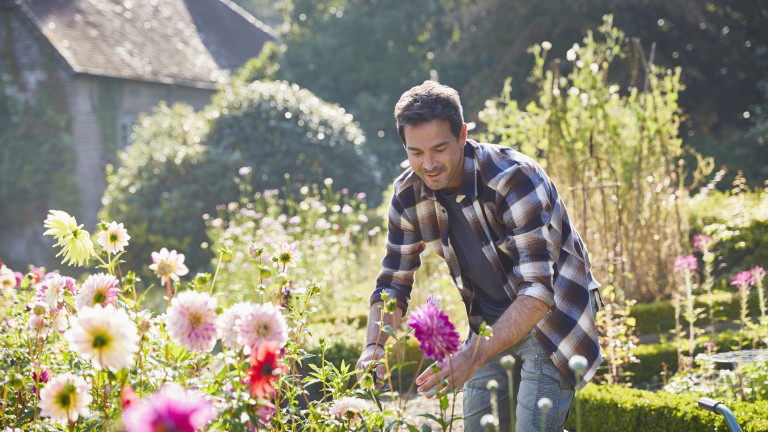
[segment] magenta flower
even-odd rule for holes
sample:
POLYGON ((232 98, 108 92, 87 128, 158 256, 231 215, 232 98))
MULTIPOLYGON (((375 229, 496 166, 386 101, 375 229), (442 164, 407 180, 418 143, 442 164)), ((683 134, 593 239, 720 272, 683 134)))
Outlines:
POLYGON ((210 402, 187 391, 176 385, 166 385, 156 393, 140 403, 128 406, 123 413, 123 421, 127 432, 164 432, 168 431, 183 432, 194 432, 203 428, 216 414, 210 402))
POLYGON ((696 257, 693 255, 686 255, 682 256, 678 256, 675 267, 675 271, 680 272, 693 272, 697 270, 698 266, 696 257))
POLYGON ((738 287, 741 289, 745 289, 748 291, 750 287, 754 285, 754 280, 751 271, 743 271, 738 273, 733 277, 731 281, 731 285, 738 287))
POLYGON ((460 346, 460 336, 447 316, 433 304, 427 303, 415 309, 410 315, 407 324, 415 330, 414 334, 419 343, 419 347, 423 351, 427 358, 435 359, 440 366, 443 367, 449 356, 457 352, 460 346))
POLYGON ((713 240, 712 236, 705 234, 698 234, 694 236, 694 247, 701 251, 709 250, 713 244, 713 240))

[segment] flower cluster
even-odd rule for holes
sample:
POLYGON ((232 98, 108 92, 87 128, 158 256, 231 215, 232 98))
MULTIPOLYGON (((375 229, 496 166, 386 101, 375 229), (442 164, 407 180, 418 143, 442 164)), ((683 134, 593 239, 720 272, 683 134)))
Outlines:
POLYGON ((693 255, 686 255, 682 256, 678 256, 676 262, 675 271, 683 273, 691 274, 697 270, 698 266, 696 257, 693 255))

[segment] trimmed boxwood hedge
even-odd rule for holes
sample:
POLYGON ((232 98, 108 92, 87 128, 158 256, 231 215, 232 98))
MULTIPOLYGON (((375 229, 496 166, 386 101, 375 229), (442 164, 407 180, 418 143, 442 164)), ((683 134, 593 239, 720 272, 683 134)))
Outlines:
MULTIPOLYGON (((674 305, 668 300, 649 303, 639 303, 633 306, 629 316, 636 318, 636 328, 639 335, 659 333, 665 333, 670 330, 674 329, 674 305)), ((737 294, 733 294, 730 298, 723 299, 715 302, 715 320, 739 320, 740 308, 740 302, 737 294)), ((758 311, 758 297, 757 290, 752 290, 748 302, 749 311, 754 314, 758 311)), ((700 295, 695 303, 695 308, 707 308, 706 299, 706 294, 700 295)), ((708 325, 708 317, 702 316, 697 322, 698 326, 708 325)), ((685 321, 681 318, 681 322, 686 325, 685 321)))
MULTIPOLYGON (((589 384, 579 392, 565 428, 571 431, 577 431, 577 408, 581 411, 581 431, 624 431, 663 432, 723 431, 729 430, 723 416, 705 411, 697 406, 698 397, 687 394, 679 395, 661 392, 653 392, 616 386, 589 384)), ((733 412, 744 432, 768 431, 768 400, 755 403, 734 402, 726 404, 733 412)))

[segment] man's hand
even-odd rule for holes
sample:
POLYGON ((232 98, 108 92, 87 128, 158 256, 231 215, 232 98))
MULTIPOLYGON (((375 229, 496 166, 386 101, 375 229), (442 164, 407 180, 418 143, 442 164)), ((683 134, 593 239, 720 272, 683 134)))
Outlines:
POLYGON ((471 379, 484 362, 478 359, 478 353, 475 353, 476 342, 464 345, 460 351, 450 357, 445 367, 440 370, 436 375, 430 366, 414 381, 419 385, 418 391, 421 393, 426 393, 426 397, 430 398, 436 394, 437 386, 440 381, 440 393, 452 388, 457 390, 470 379, 471 379), (430 392, 430 390, 435 390, 435 392, 430 392), (444 379, 447 383, 442 382, 444 379))
POLYGON ((383 387, 384 383, 383 379, 386 373, 385 368, 383 364, 376 364, 380 359, 384 357, 385 353, 383 346, 379 345, 374 345, 364 348, 358 361, 355 368, 363 371, 356 374, 359 382, 365 375, 371 373, 372 370, 375 371, 377 379, 375 383, 377 387, 383 387))
MULTIPOLYGON (((471 379, 480 367, 522 339, 549 310, 548 306, 543 302, 537 299, 526 295, 522 295, 516 299, 497 321, 493 327, 493 335, 489 338, 480 337, 476 335, 449 359, 443 370, 436 374, 429 368, 422 373, 416 380, 420 393, 428 392, 435 388, 440 379, 445 379, 448 383, 448 388, 458 388, 471 379)), ((435 394, 430 392, 428 398, 435 394)))

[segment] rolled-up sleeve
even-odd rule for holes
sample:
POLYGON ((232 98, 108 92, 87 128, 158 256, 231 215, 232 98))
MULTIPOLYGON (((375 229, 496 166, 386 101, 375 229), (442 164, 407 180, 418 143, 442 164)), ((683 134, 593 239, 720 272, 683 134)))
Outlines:
POLYGON ((549 237, 549 229, 552 209, 549 184, 536 168, 526 165, 516 165, 511 171, 504 184, 503 218, 506 229, 505 249, 509 250, 513 261, 512 270, 519 282, 515 288, 517 296, 527 295, 538 299, 554 309, 555 299, 553 284, 555 259, 549 237))
POLYGON ((377 278, 376 286, 370 298, 371 305, 381 300, 382 292, 387 292, 389 298, 396 298, 398 307, 405 313, 409 302, 414 279, 414 274, 421 264, 420 254, 426 248, 422 238, 415 226, 409 219, 408 211, 398 199, 395 193, 390 204, 388 214, 388 231, 386 243, 386 254, 382 261, 382 268, 377 278))

